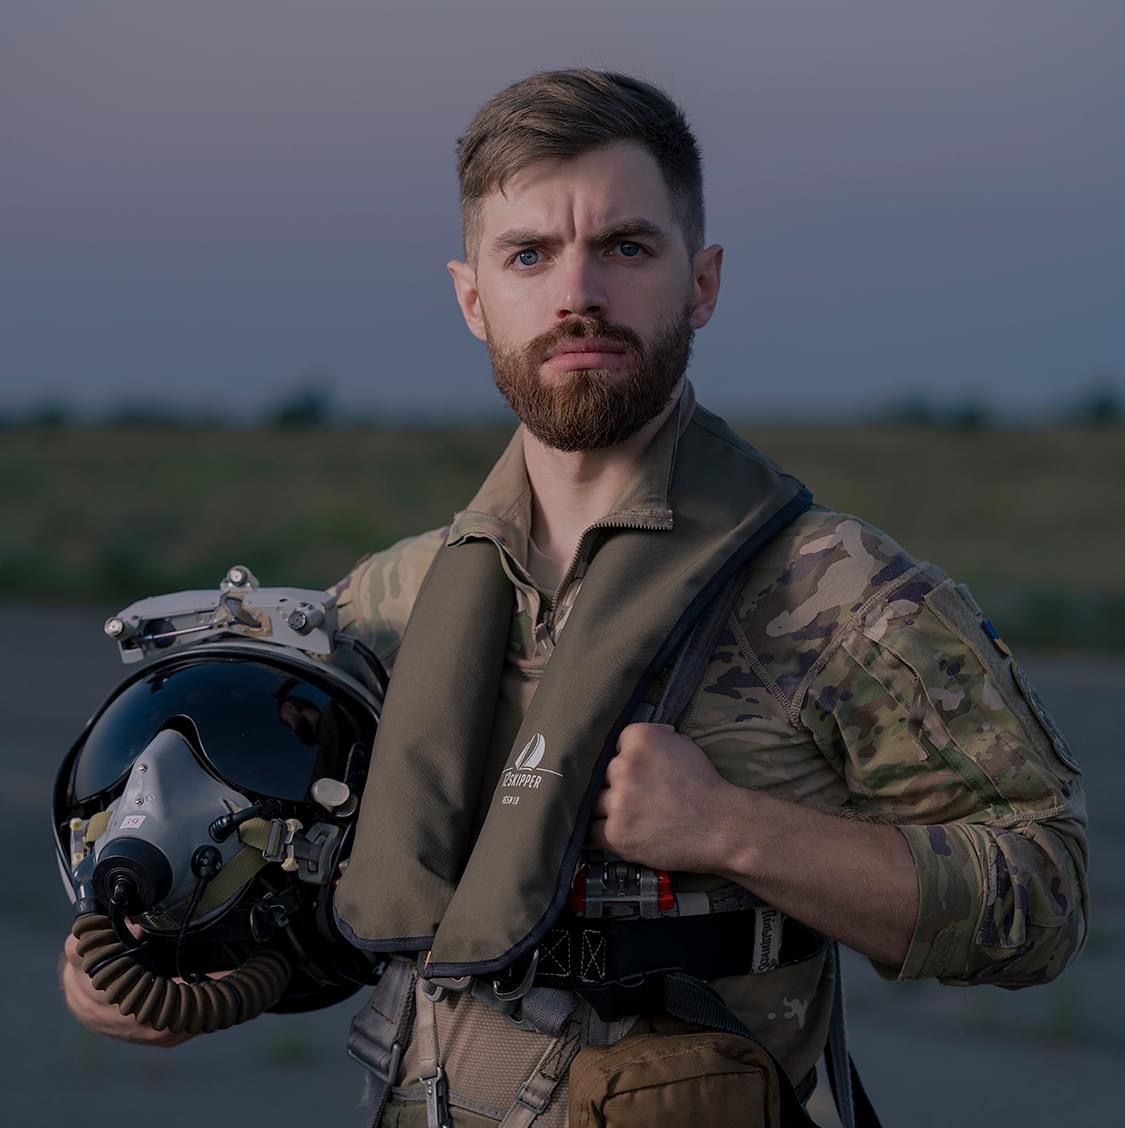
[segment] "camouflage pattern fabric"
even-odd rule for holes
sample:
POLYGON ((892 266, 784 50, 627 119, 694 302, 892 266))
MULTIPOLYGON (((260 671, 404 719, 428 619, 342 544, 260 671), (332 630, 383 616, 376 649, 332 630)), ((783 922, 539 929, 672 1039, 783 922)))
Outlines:
MULTIPOLYGON (((1019 667, 967 592, 932 565, 913 561, 889 536, 853 517, 815 506, 767 545, 750 564, 743 593, 681 726, 730 782, 850 817, 896 824, 910 846, 918 875, 920 904, 917 926, 902 968, 877 967, 881 975, 904 980, 931 976, 952 984, 992 983, 1014 988, 1044 982, 1058 974, 1085 942, 1087 904, 1085 815, 1080 773, 1069 749, 1019 667)), ((559 590, 550 599, 537 590, 526 570, 530 501, 521 456, 493 483, 482 514, 480 497, 453 527, 494 541, 518 595, 507 655, 510 675, 524 686, 524 708, 580 590, 582 576, 605 531, 587 534, 559 590)), ((716 987, 797 1079, 811 1068, 823 1050, 831 1001, 820 960, 759 975, 717 981, 716 987)), ((448 530, 434 530, 367 557, 337 588, 341 627, 358 634, 391 666, 415 593, 448 530)), ((529 1073, 542 1049, 537 1036, 511 1029, 508 1038, 526 1040, 529 1073)), ((678 888, 708 888, 716 883, 699 875, 676 875, 678 888)), ((472 1081, 449 1072, 451 1087, 472 1089, 472 1081)), ((474 1100, 503 1103, 478 1092, 474 1100)))

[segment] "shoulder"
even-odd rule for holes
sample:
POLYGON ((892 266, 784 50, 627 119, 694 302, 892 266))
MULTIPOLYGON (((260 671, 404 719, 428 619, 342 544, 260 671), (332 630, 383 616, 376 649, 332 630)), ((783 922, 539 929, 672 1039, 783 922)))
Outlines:
POLYGON ((447 529, 440 528, 405 539, 387 548, 363 557, 349 573, 330 590, 337 600, 339 629, 356 635, 370 646, 386 665, 392 662, 418 592, 438 550, 446 539, 447 529))
POLYGON ((857 517, 815 505, 775 536, 751 561, 735 618, 740 645, 752 654, 773 687, 795 713, 805 690, 819 668, 849 632, 877 617, 893 605, 919 600, 946 577, 933 565, 915 560, 888 534, 857 517))

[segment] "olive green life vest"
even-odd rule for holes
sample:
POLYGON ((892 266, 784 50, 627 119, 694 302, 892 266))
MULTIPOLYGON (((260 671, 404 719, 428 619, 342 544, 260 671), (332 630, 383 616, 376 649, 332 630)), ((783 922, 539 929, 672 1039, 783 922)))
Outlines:
POLYGON ((421 587, 399 650, 379 727, 349 866, 340 880, 335 903, 336 921, 352 943, 372 951, 430 951, 428 974, 445 977, 496 973, 535 948, 564 907, 596 796, 621 729, 632 720, 705 606, 768 539, 809 507, 811 495, 706 410, 697 407, 678 441, 669 498, 675 516, 672 531, 614 529, 600 545, 490 798, 480 792, 515 598, 495 545, 486 539, 466 539, 441 547, 421 587), (488 809, 474 842, 474 815, 483 803, 488 809))

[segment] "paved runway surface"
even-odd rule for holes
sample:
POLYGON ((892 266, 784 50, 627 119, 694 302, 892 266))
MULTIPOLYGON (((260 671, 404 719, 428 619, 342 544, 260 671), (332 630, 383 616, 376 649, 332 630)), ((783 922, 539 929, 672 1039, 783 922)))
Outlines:
MULTIPOLYGON (((0 932, 4 972, 4 1052, 0 1056, 0 1123, 10 1128, 80 1124, 85 1128, 151 1124, 166 1128, 243 1122, 270 1128, 335 1128, 358 1124, 359 1070, 344 1056, 343 1040, 358 999, 317 1014, 292 1017, 265 1016, 245 1027, 202 1038, 170 1052, 119 1045, 88 1035, 69 1018, 55 986, 56 964, 70 912, 56 872, 49 826, 49 792, 56 764, 88 715, 120 677, 123 669, 100 631, 101 614, 89 610, 45 611, 0 605, 6 643, 0 675, 0 756, 6 774, 0 792, 6 846, 0 932)), ((1029 991, 885 984, 858 957, 847 960, 852 1048, 886 1126, 983 1128, 1125 1124, 1121 1095, 1125 1072, 1125 771, 1119 714, 1125 702, 1125 659, 1029 658, 1025 663, 1085 767, 1090 806, 1094 911, 1090 943, 1078 963, 1053 985, 1029 991)), ((826 1126, 834 1122, 819 1092, 813 1110, 826 1126)))

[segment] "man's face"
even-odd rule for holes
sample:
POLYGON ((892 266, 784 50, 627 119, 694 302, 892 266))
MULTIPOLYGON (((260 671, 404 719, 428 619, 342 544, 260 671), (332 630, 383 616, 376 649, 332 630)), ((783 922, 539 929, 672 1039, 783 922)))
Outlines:
MULTIPOLYGON (((572 159, 540 161, 520 172, 482 202, 475 269, 467 263, 449 264, 469 329, 487 343, 498 387, 525 426, 545 444, 564 450, 594 449, 622 442, 660 412, 679 383, 688 361, 694 329, 708 321, 715 296, 697 277, 697 265, 688 254, 665 182, 653 157, 639 145, 628 143, 602 148, 572 159)), ((720 247, 697 254, 713 277, 717 293, 720 247)))

